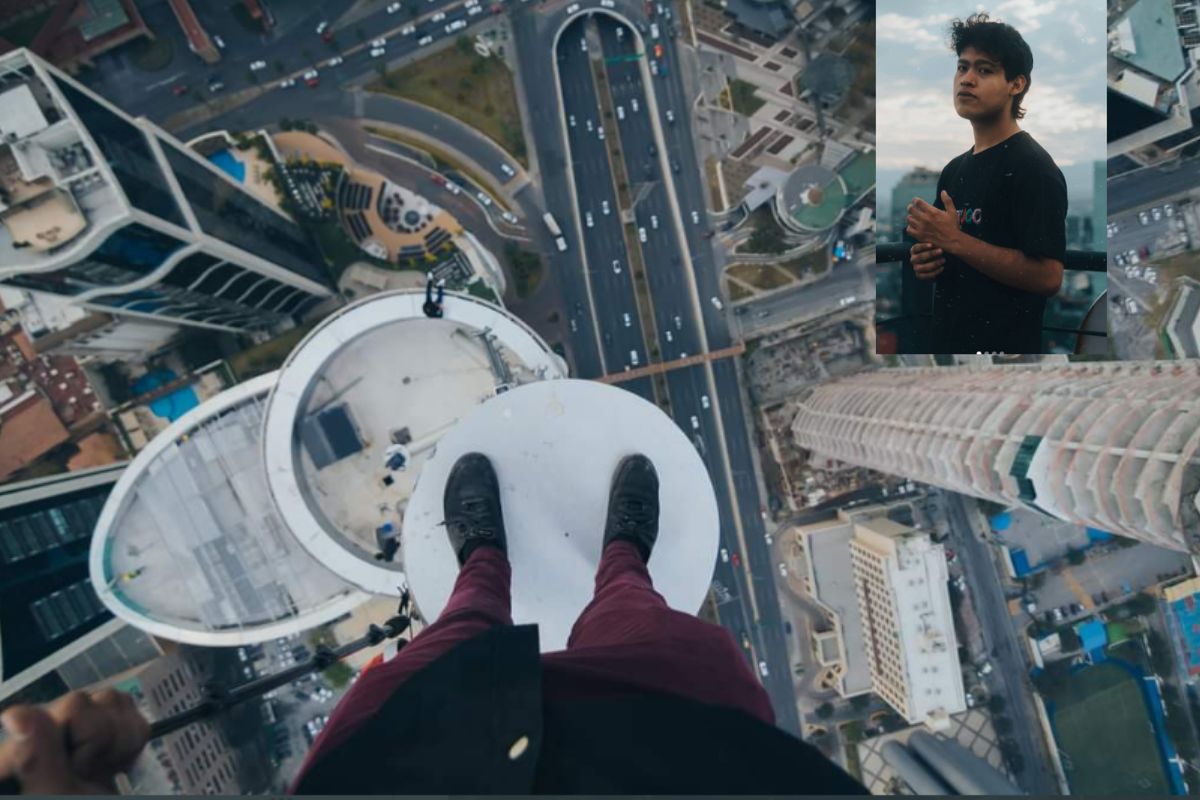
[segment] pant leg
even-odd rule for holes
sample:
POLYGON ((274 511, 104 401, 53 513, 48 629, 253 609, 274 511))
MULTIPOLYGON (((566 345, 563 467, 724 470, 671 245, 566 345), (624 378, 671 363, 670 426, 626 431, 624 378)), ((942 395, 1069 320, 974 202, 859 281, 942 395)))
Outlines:
POLYGON ((618 540, 605 547, 596 574, 594 596, 577 619, 568 639, 567 647, 590 647, 637 642, 653 638, 661 631, 663 612, 670 610, 663 597, 653 588, 652 580, 636 546, 631 543, 618 540))
POLYGON ((292 785, 294 789, 307 769, 324 754, 344 740, 360 725, 370 718, 400 684, 459 644, 497 625, 511 625, 510 566, 506 555, 495 547, 478 547, 470 555, 460 571, 448 603, 435 622, 422 630, 389 661, 380 664, 363 673, 331 713, 329 721, 309 751, 292 785))

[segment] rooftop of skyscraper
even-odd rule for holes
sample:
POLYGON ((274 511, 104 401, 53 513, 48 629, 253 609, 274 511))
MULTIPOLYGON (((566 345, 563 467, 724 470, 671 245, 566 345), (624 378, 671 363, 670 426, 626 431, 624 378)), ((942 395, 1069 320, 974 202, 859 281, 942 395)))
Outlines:
POLYGON ((16 266, 23 269, 49 262, 87 229, 103 227, 120 213, 122 207, 109 162, 129 159, 137 149, 136 140, 123 144, 117 152, 118 142, 110 140, 108 149, 101 146, 71 112, 63 97, 63 85, 40 63, 34 63, 22 49, 0 56, 0 251, 0 262, 5 268, 16 266))

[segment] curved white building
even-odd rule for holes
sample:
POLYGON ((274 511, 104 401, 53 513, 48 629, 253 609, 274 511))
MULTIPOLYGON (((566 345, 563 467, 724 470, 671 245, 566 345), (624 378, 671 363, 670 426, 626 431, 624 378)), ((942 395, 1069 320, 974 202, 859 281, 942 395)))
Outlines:
POLYGON ((131 462, 109 495, 92 537, 89 567, 92 585, 101 601, 121 619, 159 637, 204 646, 240 645, 288 635, 325 623, 355 608, 368 597, 324 567, 296 542, 268 498, 260 444, 265 401, 279 373, 270 373, 236 386, 187 413, 159 435, 131 462))
POLYGON ((1106 362, 877 370, 829 382, 803 395, 792 428, 798 444, 822 455, 999 502, 1023 504, 1062 519, 1179 550, 1200 551, 1200 360, 1163 362, 1106 362))
POLYGON ((118 617, 155 636, 205 646, 240 645, 288 635, 329 622, 355 609, 373 594, 397 595, 407 583, 398 539, 405 510, 422 466, 443 434, 478 405, 518 384, 567 376, 565 363, 530 328, 501 308, 465 295, 446 295, 441 319, 424 315, 425 292, 403 291, 370 296, 331 315, 298 345, 281 371, 245 382, 190 411, 153 440, 127 468, 107 499, 91 542, 89 573, 98 598, 118 617))
POLYGON ((402 551, 381 559, 389 540, 399 536, 406 508, 422 468, 440 437, 477 406, 509 388, 534 381, 567 377, 566 365, 530 327, 500 307, 466 295, 447 294, 443 318, 431 319, 424 315, 425 292, 403 291, 371 296, 330 315, 297 346, 282 369, 268 406, 263 448, 270 494, 289 530, 314 558, 357 586, 372 593, 398 595, 406 583, 402 551), (402 446, 407 459, 402 470, 387 467, 388 457, 402 446))

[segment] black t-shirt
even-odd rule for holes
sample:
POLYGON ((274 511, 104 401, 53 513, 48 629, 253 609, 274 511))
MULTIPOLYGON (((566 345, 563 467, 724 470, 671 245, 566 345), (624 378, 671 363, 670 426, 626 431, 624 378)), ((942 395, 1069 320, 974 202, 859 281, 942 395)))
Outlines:
MULTIPOLYGON (((970 150, 951 161, 939 176, 935 206, 942 210, 941 191, 946 190, 957 208, 962 231, 991 245, 1023 251, 1027 256, 1063 261, 1065 253, 1065 222, 1067 202, 1065 178, 1048 153, 1025 131, 1021 131, 976 155, 970 150)), ((1040 353, 1045 297, 999 283, 948 253, 944 269, 935 281, 933 309, 934 353, 993 353, 1024 354, 1040 353)))

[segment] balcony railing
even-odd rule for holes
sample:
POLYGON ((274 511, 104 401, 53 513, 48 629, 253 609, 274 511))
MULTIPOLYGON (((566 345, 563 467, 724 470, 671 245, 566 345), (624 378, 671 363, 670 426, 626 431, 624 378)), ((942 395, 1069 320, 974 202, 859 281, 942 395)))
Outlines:
MULTIPOLYGON (((932 318, 932 286, 930 282, 918 280, 912 270, 904 270, 901 279, 901 312, 895 316, 875 321, 877 331, 890 330, 897 338, 897 353, 929 352, 930 326, 932 318)), ((1093 303, 1078 330, 1043 325, 1043 333, 1057 333, 1075 337, 1075 353, 1101 353, 1107 351, 1105 316, 1106 293, 1102 292, 1093 303)), ((1067 250, 1064 260, 1064 270, 1071 271, 1107 273, 1107 253, 1103 251, 1081 250, 1067 250)), ((881 243, 876 246, 876 264, 898 262, 909 265, 912 242, 895 243, 881 243)))

